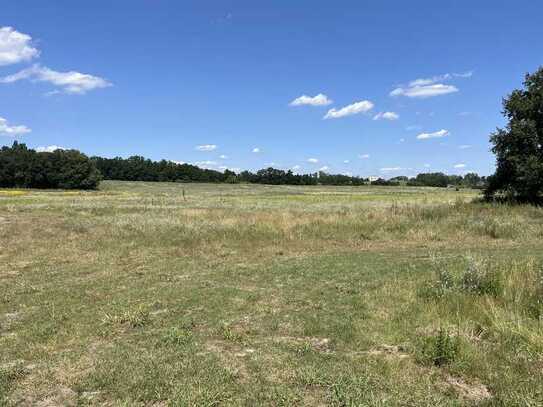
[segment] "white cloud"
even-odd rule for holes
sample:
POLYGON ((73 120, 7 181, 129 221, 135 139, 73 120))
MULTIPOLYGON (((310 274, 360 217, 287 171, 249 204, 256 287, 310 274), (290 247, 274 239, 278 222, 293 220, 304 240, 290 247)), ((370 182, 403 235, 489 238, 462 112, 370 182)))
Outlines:
POLYGON ((31 132, 31 129, 26 126, 22 125, 18 125, 12 126, 9 125, 7 120, 1 117, 0 118, 0 135, 10 136, 11 137, 15 137, 19 135, 26 134, 31 132))
POLYGON ((293 100, 289 105, 292 106, 300 106, 304 105, 319 106, 325 106, 329 105, 334 102, 322 93, 321 93, 313 97, 305 95, 303 95, 293 100))
POLYGON ((361 159, 366 159, 370 158, 370 155, 368 154, 361 154, 357 156, 361 159))
POLYGON ((12 83, 21 80, 29 80, 32 82, 46 82, 61 88, 48 94, 53 94, 63 92, 69 94, 84 94, 89 91, 112 86, 112 84, 105 79, 95 76, 74 71, 64 72, 59 72, 36 64, 15 74, 0 78, 0 83, 12 83))
POLYGON ((350 160, 344 160, 343 163, 348 164, 350 163, 350 160))
POLYGON ((397 113, 393 112, 380 112, 373 117, 373 120, 383 120, 381 119, 393 121, 399 119, 399 115, 397 113))
POLYGON ((401 87, 394 89, 390 94, 390 96, 404 96, 412 98, 425 98, 454 93, 459 91, 454 85, 437 84, 421 86, 414 86, 405 88, 401 87))
POLYGON ((31 36, 19 32, 10 27, 0 27, 0 66, 3 66, 31 60, 32 59, 39 56, 39 52, 32 44, 32 40, 31 36))
POLYGON ((324 166, 320 168, 319 167, 319 171, 326 171, 330 168, 328 166, 324 166))
POLYGON ((429 164, 424 164, 423 166, 426 168, 430 168, 432 166, 429 164))
POLYGON ((299 165, 294 165, 292 168, 292 170, 298 170, 302 167, 299 165))
POLYGON ((459 149, 468 149, 472 147, 473 146, 469 145, 465 144, 467 145, 461 145, 460 144, 459 149))
POLYGON ((470 78, 473 74, 472 70, 464 73, 449 73, 441 75, 434 76, 430 78, 420 78, 409 82, 409 87, 421 86, 425 86, 454 79, 455 78, 470 78))
POLYGON ((474 73, 470 71, 463 73, 449 73, 428 78, 420 78, 409 82, 406 86, 402 85, 393 90, 390 94, 390 96, 404 96, 412 98, 424 98, 438 96, 458 92, 459 90, 456 86, 443 84, 443 82, 457 78, 470 78, 474 73))
POLYGON ((335 119, 353 115, 367 112, 372 109, 374 105, 371 101, 363 100, 344 107, 338 110, 334 108, 329 110, 323 119, 335 119))
POLYGON ((400 138, 399 141, 399 143, 401 143, 405 142, 405 138, 400 138))
POLYGON ((217 145, 211 144, 206 144, 202 145, 199 145, 195 147, 196 150, 201 151, 213 151, 217 149, 218 147, 217 145))
POLYGON ((39 152, 53 152, 57 150, 65 150, 66 148, 54 145, 49 145, 51 146, 40 146, 36 148, 36 151, 39 152))
POLYGON ((211 168, 217 165, 217 162, 215 161, 206 160, 204 161, 198 161, 193 164, 199 167, 204 168, 206 169, 211 168))
POLYGON ((421 140, 425 139, 440 138, 448 136, 450 134, 448 130, 443 129, 432 133, 422 133, 417 136, 417 139, 421 140))
POLYGON ((186 164, 186 162, 182 161, 176 161, 174 160, 172 161, 173 160, 169 161, 175 164, 180 165, 186 164))
POLYGON ((307 161, 307 162, 315 164, 319 162, 320 161, 316 158, 309 158, 307 161))
POLYGON ((404 168, 400 167, 385 167, 380 169, 381 172, 394 172, 404 170, 404 168))
POLYGON ((466 164, 460 163, 455 165, 454 164, 454 168, 459 169, 465 168, 466 166, 466 164))
POLYGON ((421 126, 417 125, 410 125, 406 127, 406 131, 421 130, 422 128, 421 126))
POLYGON ((263 151, 258 147, 256 147, 252 149, 252 153, 260 153, 263 151))
POLYGON ((219 158, 225 160, 223 159, 228 159, 228 156, 223 154, 219 156, 219 158))

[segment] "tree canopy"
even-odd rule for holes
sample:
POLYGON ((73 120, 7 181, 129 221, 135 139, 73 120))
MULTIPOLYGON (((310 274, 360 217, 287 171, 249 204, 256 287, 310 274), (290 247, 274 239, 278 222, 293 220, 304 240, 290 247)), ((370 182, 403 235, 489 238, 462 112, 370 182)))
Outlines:
POLYGON ((497 165, 495 174, 489 178, 489 183, 485 193, 488 198, 500 195, 513 199, 523 201, 540 201, 543 189, 543 67, 534 73, 526 75, 524 83, 524 89, 514 90, 503 102, 503 113, 509 122, 504 129, 499 129, 491 135, 492 149, 496 156, 497 165))
POLYGON ((38 152, 27 148, 25 144, 14 142, 12 147, 3 147, 0 151, 0 187, 50 188, 73 189, 96 189, 102 177, 95 165, 88 157, 76 150, 57 150, 53 152, 38 152))

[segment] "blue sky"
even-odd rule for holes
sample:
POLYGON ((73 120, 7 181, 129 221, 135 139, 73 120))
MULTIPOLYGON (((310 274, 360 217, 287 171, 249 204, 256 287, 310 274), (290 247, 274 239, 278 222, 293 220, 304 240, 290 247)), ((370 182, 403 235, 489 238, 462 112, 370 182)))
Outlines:
POLYGON ((330 172, 391 177, 429 171, 493 173, 494 161, 488 141, 489 132, 505 123, 500 113, 502 97, 522 83, 523 75, 543 65, 543 3, 536 1, 338 1, 233 1, 115 0, 75 1, 3 0, 0 15, 0 142, 8 146, 15 138, 34 148, 56 146, 79 149, 89 155, 118 156, 142 155, 151 158, 195 163, 212 168, 258 169, 271 165, 307 173, 323 168, 330 172))

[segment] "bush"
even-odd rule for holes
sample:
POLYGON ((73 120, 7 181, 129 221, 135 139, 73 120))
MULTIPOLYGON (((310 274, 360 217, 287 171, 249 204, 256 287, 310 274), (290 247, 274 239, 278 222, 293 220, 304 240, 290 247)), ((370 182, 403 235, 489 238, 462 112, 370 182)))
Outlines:
POLYGON ((487 295, 498 296, 502 291, 501 275, 497 269, 484 262, 476 262, 471 259, 468 267, 461 278, 460 283, 462 290, 481 295, 487 295))

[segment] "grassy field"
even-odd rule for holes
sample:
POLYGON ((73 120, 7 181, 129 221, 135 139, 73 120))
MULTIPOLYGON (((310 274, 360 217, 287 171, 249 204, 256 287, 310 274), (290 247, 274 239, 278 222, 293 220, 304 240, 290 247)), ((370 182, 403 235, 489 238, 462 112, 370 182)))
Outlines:
POLYGON ((530 206, 505 206, 477 203, 478 192, 422 188, 350 187, 311 187, 104 182, 99 192, 0 190, 0 405, 55 405, 296 406, 412 406, 461 405, 542 406, 543 394, 543 209, 530 206))

